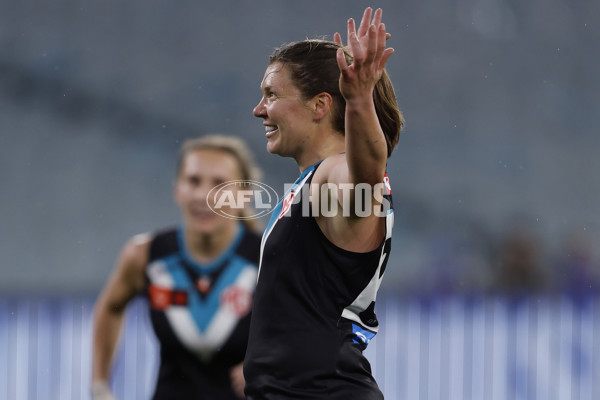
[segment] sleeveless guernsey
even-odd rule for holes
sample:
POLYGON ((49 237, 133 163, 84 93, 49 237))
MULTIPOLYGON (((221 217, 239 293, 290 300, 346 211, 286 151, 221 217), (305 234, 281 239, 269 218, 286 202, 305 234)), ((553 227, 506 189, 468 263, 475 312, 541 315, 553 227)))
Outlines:
POLYGON ((393 212, 387 174, 385 180, 384 199, 389 205, 386 215, 386 237, 378 248, 366 253, 354 253, 337 247, 326 238, 312 216, 301 216, 309 209, 301 198, 308 196, 308 188, 319 162, 303 172, 275 209, 262 239, 259 278, 255 294, 249 341, 244 368, 246 380, 246 395, 249 400, 268 399, 290 399, 367 400, 384 398, 371 374, 370 365, 362 353, 377 332, 378 322, 374 311, 375 299, 386 265, 390 250, 393 212))
POLYGON ((247 344, 252 298, 256 282, 260 237, 254 233, 247 231, 240 223, 240 229, 234 241, 220 257, 207 265, 201 265, 192 260, 185 249, 181 230, 172 229, 156 233, 150 247, 150 258, 146 271, 147 285, 146 294, 149 301, 151 322, 160 344, 160 364, 154 399, 191 399, 230 400, 237 399, 232 390, 229 375, 229 369, 243 360, 247 344))

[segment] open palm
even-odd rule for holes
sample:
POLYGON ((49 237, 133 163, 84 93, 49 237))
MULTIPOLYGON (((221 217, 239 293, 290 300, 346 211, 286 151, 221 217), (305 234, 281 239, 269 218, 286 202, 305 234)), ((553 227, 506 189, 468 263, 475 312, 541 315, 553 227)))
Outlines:
MULTIPOLYGON (((386 62, 394 51, 392 48, 386 48, 386 39, 390 36, 386 31, 385 24, 381 23, 382 9, 376 9, 371 22, 372 10, 369 6, 364 13, 357 33, 356 31, 354 19, 349 18, 347 29, 347 50, 353 57, 352 64, 348 64, 342 49, 338 50, 337 59, 341 74, 340 79, 340 90, 345 99, 349 100, 360 95, 371 94, 375 85, 382 75, 386 62)), ((338 45, 343 46, 340 34, 336 32, 333 39, 338 45)))

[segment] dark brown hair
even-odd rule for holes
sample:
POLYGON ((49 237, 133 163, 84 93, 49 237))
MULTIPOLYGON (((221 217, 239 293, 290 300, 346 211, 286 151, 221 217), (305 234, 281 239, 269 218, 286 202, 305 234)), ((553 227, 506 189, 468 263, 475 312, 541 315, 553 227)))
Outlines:
MULTIPOLYGON (((309 39, 301 41, 289 43, 277 48, 269 58, 269 64, 280 63, 290 71, 291 78, 302 94, 304 99, 307 100, 323 92, 329 93, 333 99, 332 113, 334 129, 344 134, 345 130, 345 101, 339 89, 340 70, 337 64, 336 53, 340 46, 333 42, 319 39, 309 39)), ((398 142, 400 130, 404 127, 404 118, 398 106, 393 86, 386 69, 376 85, 373 94, 376 112, 387 143, 387 153, 388 159, 398 142)), ((346 60, 350 64, 353 60, 352 56, 344 49, 346 60)))

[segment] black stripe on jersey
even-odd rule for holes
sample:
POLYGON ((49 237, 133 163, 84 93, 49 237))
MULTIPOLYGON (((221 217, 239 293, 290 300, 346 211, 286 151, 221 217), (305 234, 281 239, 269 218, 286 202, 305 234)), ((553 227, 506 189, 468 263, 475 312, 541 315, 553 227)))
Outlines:
POLYGON ((149 255, 149 263, 155 260, 160 259, 175 253, 179 251, 179 246, 176 228, 172 228, 168 229, 162 230, 155 234, 150 246, 149 255))

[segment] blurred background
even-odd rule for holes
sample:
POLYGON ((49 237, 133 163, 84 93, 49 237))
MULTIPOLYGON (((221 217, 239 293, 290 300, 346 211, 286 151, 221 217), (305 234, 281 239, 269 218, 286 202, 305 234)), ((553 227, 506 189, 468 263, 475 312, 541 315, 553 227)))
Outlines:
MULTIPOLYGON (((346 18, 360 19, 365 6, 382 7, 395 52, 387 66, 408 124, 388 165, 396 211, 393 246, 378 308, 383 331, 367 351, 379 382, 389 399, 600 399, 600 253, 600 157, 600 75, 600 2, 589 0, 445 0, 297 2, 280 0, 199 2, 187 1, 0 1, 0 376, 0 399, 76 399, 88 397, 90 324, 93 302, 112 269, 121 246, 132 235, 179 223, 179 215, 171 196, 177 150, 185 138, 216 132, 239 135, 248 142, 265 173, 263 181, 280 192, 299 175, 294 161, 267 154, 262 123, 252 115, 269 54, 281 43, 345 32, 346 18)), ((118 355, 114 390, 124 399, 148 398, 153 380, 153 337, 147 330, 143 305, 132 305, 125 340, 130 353, 118 355)))

